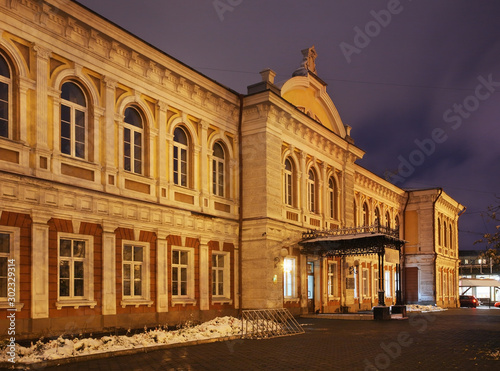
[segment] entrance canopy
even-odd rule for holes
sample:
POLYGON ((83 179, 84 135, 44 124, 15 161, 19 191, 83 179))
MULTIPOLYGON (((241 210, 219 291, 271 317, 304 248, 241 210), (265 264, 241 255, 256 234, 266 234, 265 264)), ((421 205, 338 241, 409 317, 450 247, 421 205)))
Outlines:
POLYGON ((399 239, 399 229, 393 229, 377 225, 369 226, 354 228, 317 231, 319 230, 313 230, 303 233, 302 239, 299 243, 302 254, 325 256, 339 256, 354 255, 377 254, 386 254, 386 248, 399 251, 405 241, 399 239))

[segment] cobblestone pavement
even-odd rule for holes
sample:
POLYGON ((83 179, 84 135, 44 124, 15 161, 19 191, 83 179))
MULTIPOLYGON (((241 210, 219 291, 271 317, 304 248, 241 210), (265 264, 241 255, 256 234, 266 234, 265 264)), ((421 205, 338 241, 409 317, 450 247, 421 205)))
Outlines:
POLYGON ((300 320, 305 329, 305 334, 266 340, 237 340, 174 348, 118 357, 107 358, 46 368, 45 370, 239 370, 437 370, 500 370, 500 309, 476 309, 462 308, 432 313, 410 313, 408 320, 374 321, 340 320, 316 318, 300 320))

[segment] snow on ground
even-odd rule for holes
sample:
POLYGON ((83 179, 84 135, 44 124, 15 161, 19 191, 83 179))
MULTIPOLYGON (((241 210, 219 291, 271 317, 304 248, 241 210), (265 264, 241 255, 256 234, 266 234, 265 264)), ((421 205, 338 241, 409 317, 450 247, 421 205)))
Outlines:
POLYGON ((443 311, 448 310, 434 305, 427 305, 409 304, 411 305, 406 305, 407 309, 406 308, 407 312, 416 312, 418 311, 423 313, 432 312, 443 311))
MULTIPOLYGON (((119 336, 114 335, 110 336, 104 336, 98 339, 90 338, 77 339, 79 338, 67 339, 60 337, 58 339, 45 342, 39 341, 29 347, 23 347, 16 343, 16 362, 31 363, 77 356, 138 348, 200 340, 233 336, 241 333, 241 321, 233 317, 219 317, 212 320, 196 326, 183 328, 173 331, 169 331, 165 329, 156 329, 137 334, 130 336, 125 335, 119 336)), ((6 348, 0 350, 0 362, 8 362, 7 348, 6 348)))

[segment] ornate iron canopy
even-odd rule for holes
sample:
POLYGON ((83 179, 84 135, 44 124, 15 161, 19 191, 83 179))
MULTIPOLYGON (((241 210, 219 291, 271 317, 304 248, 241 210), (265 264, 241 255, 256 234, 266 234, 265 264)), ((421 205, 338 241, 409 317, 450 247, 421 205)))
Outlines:
POLYGON ((378 225, 346 229, 326 230, 310 230, 302 234, 302 240, 298 243, 301 247, 301 253, 309 255, 330 256, 363 255, 370 254, 384 254, 386 248, 394 249, 399 251, 405 241, 399 239, 399 229, 392 229, 378 225))

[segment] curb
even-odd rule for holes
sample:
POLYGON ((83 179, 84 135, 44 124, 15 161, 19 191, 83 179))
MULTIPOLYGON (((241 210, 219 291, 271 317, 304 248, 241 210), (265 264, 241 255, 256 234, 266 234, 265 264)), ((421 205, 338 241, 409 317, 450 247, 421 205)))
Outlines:
POLYGON ((192 346, 210 343, 220 342, 241 339, 243 335, 234 335, 234 336, 205 339, 178 343, 157 345, 121 350, 84 355, 79 355, 65 358, 29 363, 20 362, 13 364, 9 362, 0 362, 0 369, 14 370, 18 369, 25 370, 37 370, 53 366, 57 366, 79 362, 83 362, 88 361, 119 356, 131 355, 139 353, 146 353, 155 351, 188 346, 192 346))

